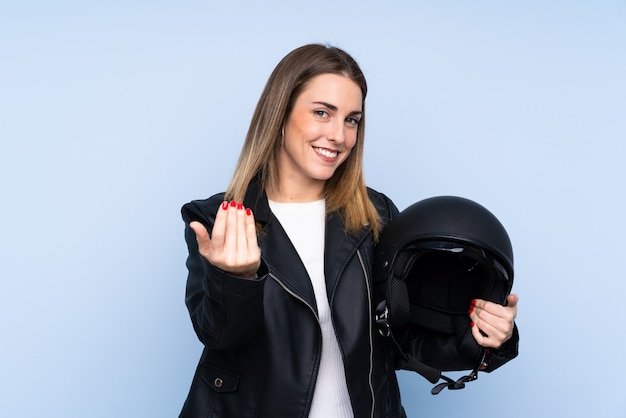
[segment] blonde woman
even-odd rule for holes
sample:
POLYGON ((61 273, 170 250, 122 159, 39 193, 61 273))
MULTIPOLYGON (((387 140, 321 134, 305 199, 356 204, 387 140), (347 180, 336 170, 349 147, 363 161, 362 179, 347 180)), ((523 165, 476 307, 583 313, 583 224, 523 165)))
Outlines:
POLYGON ((364 137, 366 81, 356 61, 341 49, 319 45, 304 45, 285 56, 271 74, 255 110, 232 180, 225 193, 186 204, 182 210, 189 252, 186 302, 196 334, 205 347, 180 417, 405 417, 396 378, 394 353, 373 324, 372 267, 374 248, 379 234, 399 211, 385 195, 365 187, 362 169, 364 137))

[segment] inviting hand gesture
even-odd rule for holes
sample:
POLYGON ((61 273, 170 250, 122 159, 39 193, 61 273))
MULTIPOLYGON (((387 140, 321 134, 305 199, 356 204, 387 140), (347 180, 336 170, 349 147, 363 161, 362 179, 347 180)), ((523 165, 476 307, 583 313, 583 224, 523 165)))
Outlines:
POLYGON ((249 208, 244 208, 243 204, 232 201, 230 203, 225 201, 218 210, 212 232, 211 238, 206 228, 200 223, 196 221, 191 222, 190 226, 195 233, 200 254, 214 266, 228 273, 245 278, 255 278, 260 265, 260 249, 258 245, 254 217, 249 208))

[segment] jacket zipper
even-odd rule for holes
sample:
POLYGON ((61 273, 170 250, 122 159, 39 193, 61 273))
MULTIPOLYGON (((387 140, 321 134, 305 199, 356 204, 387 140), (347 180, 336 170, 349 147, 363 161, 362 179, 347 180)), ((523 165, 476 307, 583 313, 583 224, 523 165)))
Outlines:
MULTIPOLYGON (((316 311, 308 302, 285 286, 283 282, 280 279, 270 272, 268 275, 273 279, 288 293, 295 298, 300 301, 310 309, 314 316, 317 322, 321 334, 321 323, 319 319, 318 315, 316 311)), ((319 371, 320 357, 318 356, 315 367, 315 380, 317 380, 317 376, 319 371)), ((307 416, 310 411, 310 401, 306 411, 307 416)))
MULTIPOLYGON (((374 404, 375 406, 374 392, 372 380, 373 368, 373 350, 372 319, 371 314, 368 314, 369 328, 369 374, 368 372, 370 393, 372 400, 370 417, 374 418, 374 404)), ((286 287, 280 279, 270 272, 269 276, 275 280, 286 292, 304 304, 310 309, 319 325, 321 328, 321 324, 316 310, 301 297, 286 287)), ((357 249, 357 255, 366 281, 368 300, 368 306, 372 307, 372 298, 370 284, 370 278, 365 267, 361 253, 359 249, 357 249)), ((319 362, 316 366, 319 367, 319 362)))
MULTIPOLYGON (((372 384, 373 364, 373 337, 372 332, 373 326, 372 321, 372 317, 371 313, 368 314, 369 328, 369 357, 370 359, 369 364, 369 384, 370 392, 372 400, 371 408, 371 412, 370 416, 373 418, 374 416, 374 408, 375 404, 373 382, 372 384)), ((361 265, 364 275, 366 282, 367 287, 368 303, 368 307, 372 308, 372 299, 370 283, 370 278, 367 272, 361 253, 359 249, 357 249, 357 256, 361 265)))
POLYGON ((315 317, 318 324, 321 328, 321 324, 318 315, 316 311, 308 302, 285 286, 283 282, 280 279, 270 272, 269 275, 272 278, 287 292, 292 296, 300 301, 306 305, 311 311, 315 317))

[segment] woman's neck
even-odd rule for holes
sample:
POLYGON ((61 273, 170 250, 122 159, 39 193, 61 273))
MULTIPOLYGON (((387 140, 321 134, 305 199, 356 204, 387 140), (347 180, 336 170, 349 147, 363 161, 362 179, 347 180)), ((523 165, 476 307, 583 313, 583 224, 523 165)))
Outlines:
POLYGON ((281 179, 279 182, 279 188, 276 190, 267 185, 266 190, 267 196, 270 200, 281 203, 301 203, 317 201, 323 198, 322 194, 325 182, 313 182, 304 184, 286 179, 281 179))

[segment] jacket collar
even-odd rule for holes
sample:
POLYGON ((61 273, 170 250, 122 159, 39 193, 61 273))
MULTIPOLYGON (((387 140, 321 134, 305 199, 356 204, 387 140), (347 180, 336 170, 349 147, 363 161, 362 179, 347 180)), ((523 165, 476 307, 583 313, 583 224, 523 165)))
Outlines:
MULTIPOLYGON (((244 205, 253 209, 255 220, 262 226, 263 230, 259 237, 259 243, 264 261, 268 264, 270 271, 281 283, 289 291, 307 303, 317 312, 314 291, 306 269, 301 262, 294 262, 300 258, 284 230, 277 219, 271 212, 266 194, 257 176, 248 187, 244 200, 244 205)), ((332 295, 345 267, 361 243, 367 236, 369 232, 365 228, 356 235, 345 235, 344 230, 345 225, 340 214, 334 212, 326 215, 325 253, 324 268, 328 298, 332 301, 332 295)))
POLYGON ((341 277, 346 266, 363 241, 368 235, 368 231, 365 227, 357 234, 349 234, 344 233, 345 227, 342 217, 337 213, 327 214, 326 225, 325 250, 325 264, 324 268, 328 298, 331 300, 335 289, 341 277))
POLYGON ((266 194, 257 175, 248 186, 244 200, 244 206, 252 208, 257 223, 261 226, 262 230, 258 236, 258 240, 264 262, 268 265, 270 273, 274 279, 289 292, 306 303, 317 313, 314 291, 306 269, 302 263, 293 261, 300 259, 298 253, 278 220, 271 211, 266 194))
POLYGON ((255 176, 250 183, 246 191, 243 204, 247 207, 252 208, 256 222, 260 223, 261 225, 265 225, 269 220, 271 212, 269 206, 268 200, 263 186, 260 182, 260 176, 255 176))

